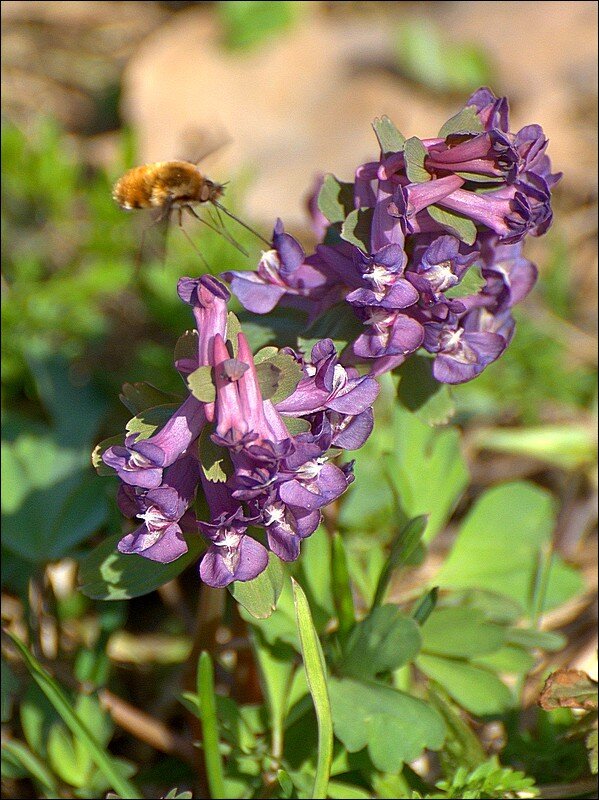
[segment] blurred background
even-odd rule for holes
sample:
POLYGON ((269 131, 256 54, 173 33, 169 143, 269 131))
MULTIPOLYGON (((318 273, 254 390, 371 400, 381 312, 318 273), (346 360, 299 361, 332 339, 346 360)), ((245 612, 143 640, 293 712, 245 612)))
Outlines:
MULTIPOLYGON (((224 144, 201 164, 214 180, 227 181, 229 206, 268 235, 278 215, 307 248, 314 244, 305 205, 316 175, 327 171, 349 181, 357 165, 377 155, 371 120, 386 113, 406 136, 431 136, 481 84, 510 97, 512 130, 532 122, 544 126, 554 168, 565 174, 555 193, 555 224, 547 236, 528 245, 527 255, 540 266, 539 286, 517 310, 518 331, 506 355, 472 383, 456 388, 454 395, 472 482, 465 503, 496 482, 525 477, 552 491, 560 504, 555 546, 585 577, 587 589, 559 623, 571 627, 571 645, 563 661, 595 673, 596 513, 597 209, 597 5, 593 2, 2 2, 2 210, 3 616, 15 625, 37 608, 48 654, 56 651, 51 619, 59 619, 73 640, 107 641, 115 631, 150 632, 169 625, 169 593, 124 604, 94 604, 76 592, 76 555, 122 525, 115 507, 113 482, 98 479, 88 465, 94 443, 123 429, 128 413, 116 401, 122 381, 147 380, 166 391, 181 390, 172 362, 173 345, 192 320, 175 293, 177 277, 201 271, 197 255, 177 229, 170 231, 165 264, 151 248, 139 268, 141 234, 146 222, 120 210, 111 199, 111 186, 126 168, 149 161, 196 157, 206 144, 224 144), (43 604, 48 582, 52 585, 53 610, 43 604)), ((248 261, 220 238, 189 223, 185 228, 217 270, 253 267, 260 252, 256 241, 237 227, 235 236, 252 251, 248 261)), ((155 662, 122 637, 111 658, 155 662)), ((269 343, 269 333, 249 324, 254 346, 269 343)))

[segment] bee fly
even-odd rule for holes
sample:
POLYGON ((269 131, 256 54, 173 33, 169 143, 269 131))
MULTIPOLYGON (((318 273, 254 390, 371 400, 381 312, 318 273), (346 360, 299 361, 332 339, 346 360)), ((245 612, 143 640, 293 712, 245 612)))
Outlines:
POLYGON ((186 211, 201 222, 221 235, 244 255, 249 255, 226 230, 219 212, 222 212, 271 247, 271 243, 222 205, 220 199, 223 195, 226 184, 221 184, 211 181, 201 173, 196 164, 182 160, 151 163, 129 169, 115 184, 112 193, 113 198, 121 208, 128 210, 137 209, 154 209, 159 211, 159 215, 155 221, 169 220, 174 210, 178 212, 178 225, 201 257, 205 261, 182 226, 182 214, 186 211), (215 208, 218 219, 218 223, 210 216, 215 224, 211 224, 195 212, 194 205, 210 204, 215 208))

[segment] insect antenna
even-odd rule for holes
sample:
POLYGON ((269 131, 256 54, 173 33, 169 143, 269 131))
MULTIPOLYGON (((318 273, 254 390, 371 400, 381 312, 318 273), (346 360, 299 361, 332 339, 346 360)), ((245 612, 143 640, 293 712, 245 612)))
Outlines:
POLYGON ((216 200, 211 200, 213 205, 250 232, 269 247, 269 250, 272 246, 272 243, 266 239, 254 229, 231 212, 220 203, 216 200))
POLYGON ((219 227, 215 225, 212 225, 203 218, 199 216, 191 206, 186 206, 186 208, 191 215, 204 224, 212 230, 220 235, 234 247, 244 256, 248 257, 249 253, 236 241, 222 225, 219 227))

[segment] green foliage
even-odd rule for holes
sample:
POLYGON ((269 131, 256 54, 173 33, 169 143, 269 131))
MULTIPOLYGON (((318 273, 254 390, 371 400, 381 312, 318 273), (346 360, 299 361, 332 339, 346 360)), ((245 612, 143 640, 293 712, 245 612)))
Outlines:
POLYGON ((285 574, 284 568, 280 560, 271 553, 269 557, 269 562, 267 568, 258 577, 246 582, 235 582, 228 587, 232 595, 242 607, 246 609, 253 618, 260 619, 268 619, 275 609, 283 586, 285 574))
POLYGON ((401 769, 403 763, 417 758, 425 747, 434 750, 441 749, 445 736, 444 722, 434 709, 422 700, 379 683, 364 683, 346 679, 329 679, 335 733, 351 754, 367 746, 369 755, 377 769, 387 772, 395 772, 401 769))
POLYGON ((341 230, 341 238, 359 248, 365 253, 370 253, 371 249, 370 237, 371 233, 373 210, 370 208, 359 208, 351 211, 348 215, 343 223, 341 230))
MULTIPOLYGON (((63 726, 52 725, 44 746, 49 763, 59 777, 81 791, 83 797, 113 788, 123 796, 134 798, 140 797, 136 788, 128 779, 134 770, 128 762, 115 758, 107 752, 106 746, 112 734, 112 728, 96 699, 82 694, 74 705, 60 685, 40 664, 24 644, 16 636, 10 636, 33 678, 63 722, 63 726)), ((43 777, 34 773, 33 777, 43 777)))
POLYGON ((372 126, 380 146, 382 156, 385 157, 392 153, 400 152, 405 149, 406 139, 399 131, 389 117, 385 115, 374 120, 372 126))
POLYGON ((412 137, 405 142, 404 149, 404 154, 406 165, 406 173, 409 179, 413 183, 420 183, 432 180, 432 176, 425 168, 425 160, 427 155, 427 151, 421 140, 416 137, 412 137))
POLYGON ((290 2, 265 2, 261 0, 218 0, 217 9, 223 30, 224 42, 230 48, 236 50, 245 50, 265 44, 267 40, 289 29, 297 22, 301 9, 302 3, 294 1, 290 2))
POLYGON ((185 568, 199 559, 204 547, 202 540, 198 537, 191 536, 186 539, 188 551, 175 561, 167 564, 152 561, 136 554, 123 554, 118 552, 117 547, 118 541, 122 538, 122 534, 117 534, 107 538, 84 557, 80 565, 80 592, 91 598, 106 600, 122 600, 147 594, 180 574, 185 568))
POLYGON ((455 43, 445 40, 439 30, 427 19, 415 19, 403 24, 398 32, 396 55, 398 66, 403 73, 427 88, 438 92, 449 91, 470 91, 491 82, 491 71, 485 52, 478 46, 473 44, 455 43))
MULTIPOLYGON (((440 586, 458 589, 476 587, 497 592, 517 601, 524 613, 532 613, 534 586, 542 548, 549 542, 555 523, 554 501, 548 493, 528 483, 518 482, 499 486, 485 493, 476 504, 463 523, 451 553, 434 579, 440 586), (509 510, 509 523, 506 524, 506 511, 509 510)), ((555 555, 553 557, 542 607, 548 609, 558 605, 582 589, 580 575, 555 555)))
POLYGON ((446 793, 442 797, 453 798, 504 798, 524 791, 527 797, 535 797, 539 793, 534 784, 534 779, 526 777, 523 772, 500 766, 496 756, 470 772, 462 766, 456 771, 451 780, 438 782, 437 787, 446 793))

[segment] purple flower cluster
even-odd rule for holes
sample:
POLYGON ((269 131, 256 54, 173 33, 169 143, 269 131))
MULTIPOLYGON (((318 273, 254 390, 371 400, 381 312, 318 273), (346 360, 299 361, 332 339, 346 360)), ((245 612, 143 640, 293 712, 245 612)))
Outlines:
POLYGON ((514 331, 512 307, 526 296, 536 280, 536 267, 521 254, 524 237, 544 235, 552 221, 550 192, 561 176, 551 172, 546 139, 539 125, 529 125, 514 134, 509 131, 507 98, 497 98, 489 89, 480 89, 470 97, 464 109, 445 125, 437 138, 404 140, 396 130, 395 147, 387 148, 378 134, 382 152, 378 161, 361 165, 356 171, 352 202, 342 231, 336 221, 324 228, 322 211, 327 208, 310 203, 315 229, 323 232, 324 240, 309 257, 278 221, 274 231, 273 248, 262 256, 257 271, 224 273, 233 291, 247 310, 266 314, 280 302, 306 310, 309 324, 338 303, 339 314, 353 313, 364 327, 342 354, 343 364, 367 363, 373 377, 399 365, 421 346, 434 357, 433 374, 442 383, 461 383, 472 379, 503 353, 514 331), (368 231, 357 238, 355 222, 359 217, 368 231))
MULTIPOLYGON (((192 307, 197 326, 197 350, 189 357, 177 359, 176 366, 184 377, 205 369, 211 377, 212 396, 199 399, 192 392, 159 430, 145 439, 131 432, 122 445, 111 445, 102 454, 103 463, 115 470, 121 481, 118 504, 125 515, 142 521, 137 529, 120 540, 118 548, 121 553, 135 553, 162 563, 170 563, 188 550, 184 533, 204 536, 208 546, 200 565, 200 575, 207 584, 220 588, 236 580, 247 581, 261 573, 268 564, 268 549, 286 562, 298 558, 301 540, 313 533, 320 523, 321 509, 338 498, 353 479, 352 464, 337 466, 331 459, 331 448, 352 450, 362 446, 373 428, 372 405, 378 393, 377 381, 340 364, 332 341, 326 338, 315 345, 309 361, 290 350, 278 352, 279 366, 271 365, 277 375, 287 366, 298 376, 287 397, 278 401, 263 398, 257 366, 244 333, 228 333, 231 326, 227 312, 228 290, 214 278, 203 275, 200 279, 182 278, 178 286, 179 297, 192 307), (209 520, 198 520, 193 506, 198 487, 205 498, 209 511, 209 520), (293 434, 285 423, 285 417, 300 421, 301 432, 293 434)), ((281 251, 289 261, 300 256, 296 244, 282 232, 281 251)))

